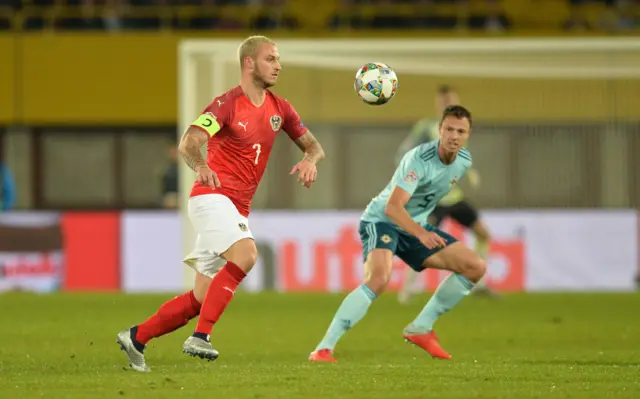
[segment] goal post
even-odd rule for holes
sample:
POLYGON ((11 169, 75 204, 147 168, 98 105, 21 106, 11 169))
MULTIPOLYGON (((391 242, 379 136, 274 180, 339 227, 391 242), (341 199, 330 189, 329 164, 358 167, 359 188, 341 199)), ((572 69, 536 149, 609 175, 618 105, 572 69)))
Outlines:
MULTIPOLYGON (((513 38, 439 39, 275 39, 283 65, 283 79, 295 75, 283 88, 287 97, 294 98, 294 103, 306 121, 354 124, 369 122, 412 124, 416 119, 433 113, 428 105, 436 82, 447 82, 460 87, 462 93, 468 86, 491 95, 492 101, 471 100, 477 118, 497 121, 504 117, 510 119, 514 111, 502 110, 535 107, 542 120, 547 114, 550 120, 575 118, 585 106, 595 110, 591 119, 615 121, 637 117, 640 85, 640 40, 632 37, 548 38, 524 39, 513 38), (399 76, 398 94, 383 113, 361 106, 351 88, 355 73, 365 62, 382 62, 394 68, 399 76), (567 90, 548 90, 554 95, 546 96, 537 91, 538 86, 564 85, 568 80, 572 83, 567 90), (414 89, 409 96, 407 86, 425 86, 427 101, 414 89), (309 87, 313 84, 321 85, 319 94, 309 87), (312 83, 310 70, 318 72, 313 78, 319 81, 312 83), (556 110, 557 106, 567 106, 568 110, 556 110), (350 103, 343 98, 352 95, 350 103)), ((188 125, 214 97, 233 87, 239 80, 239 62, 237 50, 242 38, 232 39, 187 39, 180 42, 178 50, 179 116, 177 133, 179 138, 188 125)), ((179 162, 179 203, 181 215, 184 253, 191 251, 195 238, 187 214, 188 197, 195 175, 184 163, 179 162)), ((605 145, 609 152, 626 142, 622 140, 605 145)), ((187 284, 193 283, 189 274, 187 284)), ((558 188, 564 183, 558 180, 558 188)))

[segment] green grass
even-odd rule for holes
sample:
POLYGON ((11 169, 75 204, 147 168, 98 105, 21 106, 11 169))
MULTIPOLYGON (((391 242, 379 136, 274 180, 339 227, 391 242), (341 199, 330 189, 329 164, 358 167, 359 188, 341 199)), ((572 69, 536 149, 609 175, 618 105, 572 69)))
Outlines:
POLYGON ((402 328, 417 314, 426 297, 417 299, 412 306, 400 306, 391 293, 376 301, 365 319, 347 334, 337 347, 338 364, 310 364, 306 357, 320 339, 343 296, 333 295, 238 294, 212 333, 212 341, 221 354, 219 360, 209 363, 181 354, 181 345, 195 324, 151 342, 147 350, 147 362, 153 372, 145 374, 129 371, 125 356, 114 341, 118 330, 144 320, 169 296, 148 295, 62 294, 47 296, 24 294, 0 294, 0 398, 172 398, 395 398, 640 398, 640 295, 575 295, 511 295, 498 300, 470 297, 435 325, 443 346, 454 356, 450 361, 436 361, 401 339, 402 328))

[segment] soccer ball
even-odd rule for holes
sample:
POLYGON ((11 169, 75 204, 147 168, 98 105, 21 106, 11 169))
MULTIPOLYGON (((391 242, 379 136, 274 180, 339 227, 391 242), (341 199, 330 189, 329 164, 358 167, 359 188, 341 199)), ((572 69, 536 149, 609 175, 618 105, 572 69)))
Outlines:
POLYGON ((372 105, 380 105, 385 104, 394 97, 398 86, 398 79, 394 70, 389 66, 385 64, 376 62, 366 64, 356 72, 354 84, 354 88, 359 97, 366 103, 372 105))

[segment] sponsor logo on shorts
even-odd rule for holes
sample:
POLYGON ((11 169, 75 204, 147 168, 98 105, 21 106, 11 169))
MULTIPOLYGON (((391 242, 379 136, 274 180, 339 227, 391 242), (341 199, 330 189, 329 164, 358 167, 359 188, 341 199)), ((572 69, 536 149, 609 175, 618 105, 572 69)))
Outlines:
POLYGON ((245 232, 248 231, 248 227, 246 226, 247 225, 241 222, 238 225, 241 231, 245 232))

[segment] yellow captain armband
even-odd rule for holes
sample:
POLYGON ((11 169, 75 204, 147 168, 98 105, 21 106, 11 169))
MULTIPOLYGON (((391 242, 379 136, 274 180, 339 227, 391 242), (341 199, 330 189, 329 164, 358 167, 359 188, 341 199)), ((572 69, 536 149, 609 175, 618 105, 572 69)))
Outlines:
POLYGON ((197 126, 207 131, 210 136, 214 136, 220 129, 220 126, 216 120, 212 115, 206 114, 201 114, 192 124, 193 126, 197 126))

